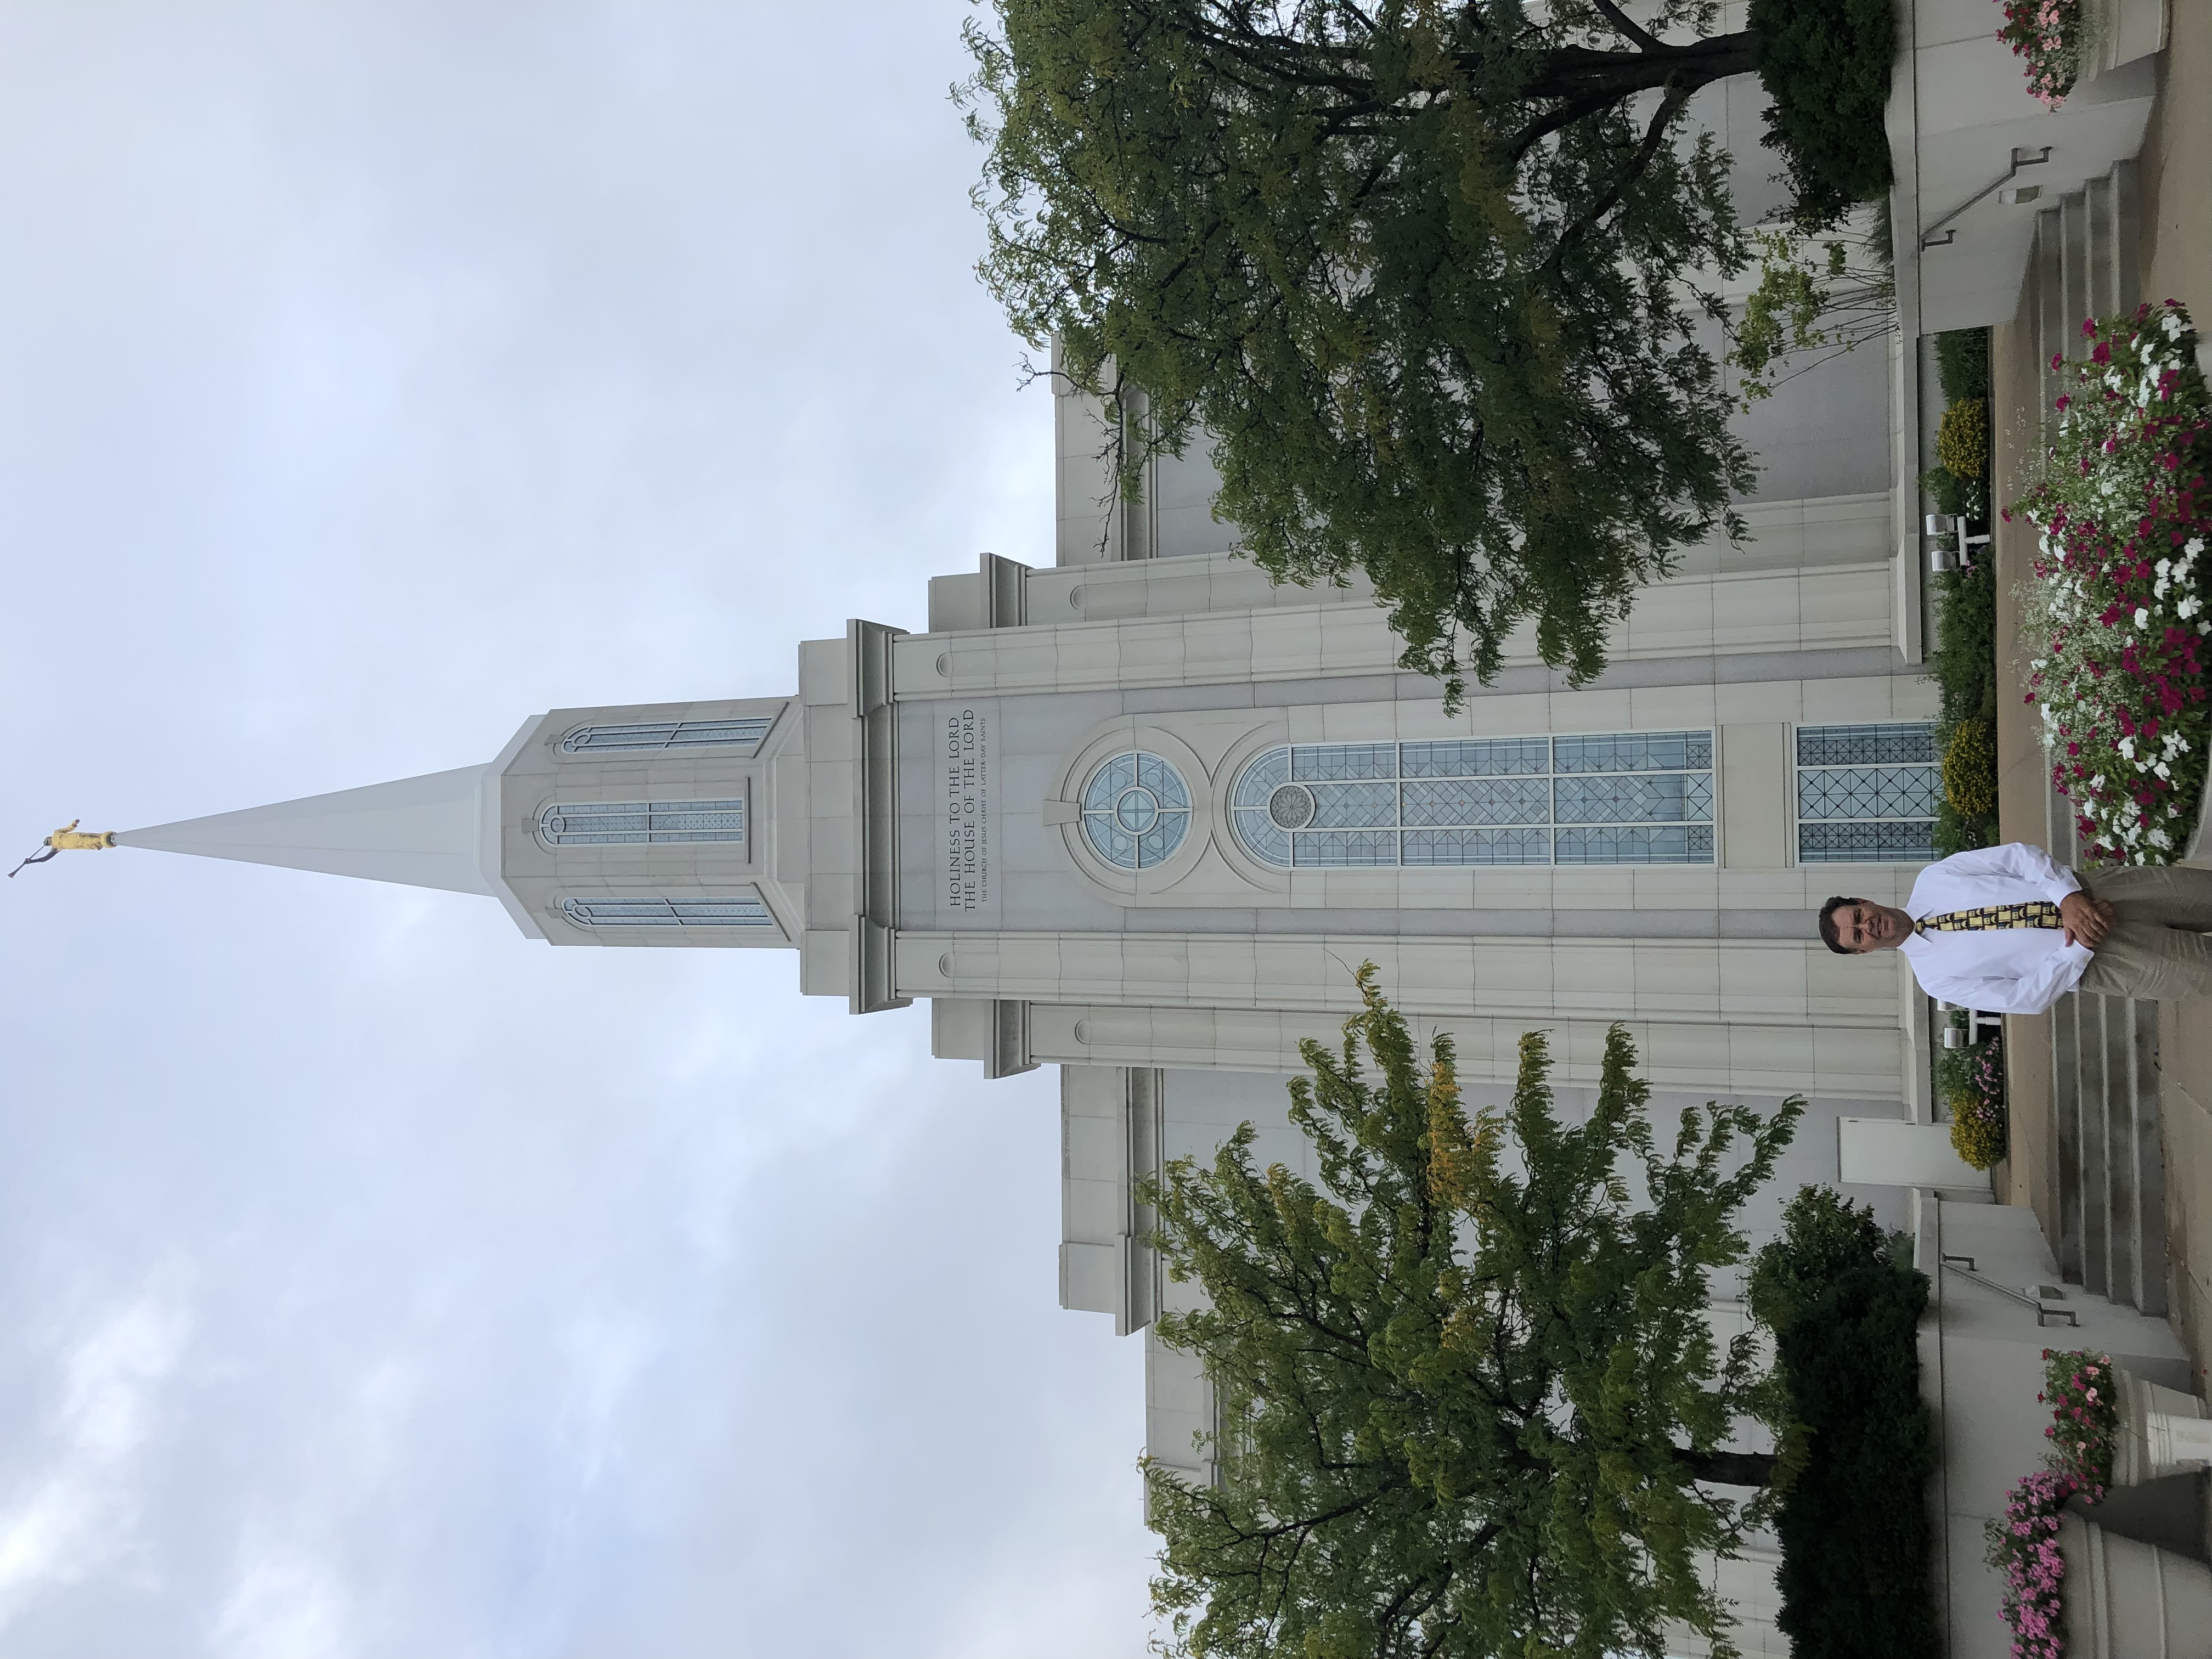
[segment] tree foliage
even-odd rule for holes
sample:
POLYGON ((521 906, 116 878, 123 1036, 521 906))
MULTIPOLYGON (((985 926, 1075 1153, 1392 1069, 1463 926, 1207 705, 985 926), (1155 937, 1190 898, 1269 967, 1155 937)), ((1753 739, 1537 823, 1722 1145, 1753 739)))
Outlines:
POLYGON ((1208 441, 1223 477, 1216 514, 1241 526, 1243 549, 1277 579, 1313 585, 1364 571, 1406 643, 1403 666, 1443 678, 1455 699, 1466 670, 1489 678, 1511 629, 1532 619, 1541 657, 1581 683, 1602 667, 1606 636, 1638 588, 1717 526, 1741 532, 1727 503, 1752 480, 1684 284, 1699 272, 1733 274, 1744 257, 1715 139, 1684 132, 1684 106, 1699 86, 1753 68, 1750 34, 1661 39, 1711 19, 1701 0, 1664 0, 1635 23, 1613 0, 1553 0, 1544 8, 1426 0, 993 0, 999 29, 968 28, 977 72, 955 92, 989 155, 977 198, 990 226, 981 276, 1032 346, 1059 339, 1060 373, 1105 402, 1111 454, 1130 500, 1151 455, 1208 441))
POLYGON ((1798 1659, 1935 1659, 1942 1649, 1927 1569, 1931 1545, 1923 1491, 1937 1463, 1931 1416, 1919 1394, 1917 1328, 1929 1296, 1926 1278, 1899 1262, 1871 1212, 1825 1187, 1805 1188, 1785 1209, 1784 1235, 1759 1252, 1747 1289, 1753 1313, 1777 1333, 1779 1379, 1788 1399, 1784 1452, 1796 1473, 1778 1509, 1775 1527, 1783 1546, 1780 1623, 1798 1659))
POLYGON ((1774 1410, 1747 1337, 1722 1347, 1705 1319, 1708 1273, 1741 1259, 1735 1212, 1770 1173, 1802 1110, 1794 1099, 1769 1120, 1736 1105, 1687 1112, 1670 1149, 1656 1142, 1626 1031, 1608 1035, 1595 1110, 1577 1125, 1554 1110, 1545 1036, 1526 1036, 1510 1105, 1468 1118, 1460 1103, 1449 1041, 1437 1037, 1423 1064, 1404 1020, 1379 994, 1370 963, 1340 1051, 1304 1044, 1310 1076, 1292 1082, 1291 1118, 1310 1139, 1318 1182, 1253 1162, 1249 1123, 1204 1167, 1183 1159, 1157 1186, 1158 1244, 1173 1277, 1203 1289, 1203 1306, 1160 1318, 1161 1340, 1200 1358, 1217 1395, 1217 1484, 1194 1488, 1149 1468, 1152 1522, 1165 1538, 1154 1603, 1188 1654, 1341 1659, 1661 1651, 1661 1621, 1678 1619, 1725 1646, 1725 1617, 1696 1568, 1698 1552, 1727 1548, 1741 1521, 1734 1505, 1695 1482, 1759 1480, 1772 1461, 1718 1450, 1735 1419, 1774 1410))
POLYGON ((1747 20, 1755 40, 1759 72, 1773 100, 1767 112, 1768 144, 1781 154, 1796 197, 1792 216, 1802 228, 1819 230, 1838 222, 1855 203, 1884 197, 1892 179, 1885 118, 1896 43, 1893 0, 1751 0, 1747 20))

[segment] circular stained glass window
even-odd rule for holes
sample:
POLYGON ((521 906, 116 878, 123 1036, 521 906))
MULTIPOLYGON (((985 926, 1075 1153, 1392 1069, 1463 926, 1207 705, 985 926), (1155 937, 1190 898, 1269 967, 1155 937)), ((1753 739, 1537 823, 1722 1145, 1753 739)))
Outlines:
POLYGON ((1108 760, 1092 774, 1082 795, 1081 823, 1085 839, 1098 855, 1116 866, 1132 871, 1156 867, 1174 854, 1187 836, 1190 817, 1190 793, 1174 766, 1153 754, 1134 750, 1108 760))

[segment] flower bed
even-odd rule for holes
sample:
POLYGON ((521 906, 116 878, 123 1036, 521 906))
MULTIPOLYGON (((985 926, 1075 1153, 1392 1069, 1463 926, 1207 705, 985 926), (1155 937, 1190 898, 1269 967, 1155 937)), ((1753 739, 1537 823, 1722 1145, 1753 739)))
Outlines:
POLYGON ((2021 1480, 2008 1494, 2003 1519, 1987 1524, 1988 1563, 2004 1576, 2004 1618, 2013 1632, 2014 1659, 2062 1659, 2064 1653, 2062 1593, 2063 1566, 2058 1543, 2059 1516, 2069 1497, 2086 1491, 2092 1504, 2100 1500, 2110 1476, 2118 1423, 2115 1376, 2109 1356, 2087 1352, 2045 1350, 2045 1390, 2038 1399, 2054 1407, 2054 1420, 2045 1433, 2055 1443, 2049 1467, 2021 1480))
POLYGON ((2004 1068, 2001 1038, 1992 1038, 1971 1049, 1940 1051, 1939 1079, 1952 1118, 1952 1145, 1964 1160, 1977 1170, 1990 1170, 2008 1154, 2008 1136, 2004 1097, 2004 1068), (1958 1063, 1950 1066, 1941 1063, 1955 1056, 1958 1063))
POLYGON ((2023 640, 2033 651, 2027 701, 2040 706, 2042 738, 2057 787, 2075 804, 2081 860, 2120 864, 2166 863, 2179 856, 2192 828, 2206 773, 2208 721, 2203 555, 2212 528, 2207 464, 2212 458, 2212 404, 2194 361, 2195 334, 2187 313, 2171 301, 2123 318, 2084 323, 2090 357, 2072 366, 2071 389, 2055 404, 2059 418, 2040 483, 2005 516, 2023 515, 2039 533, 2032 581, 2021 586, 2023 640))

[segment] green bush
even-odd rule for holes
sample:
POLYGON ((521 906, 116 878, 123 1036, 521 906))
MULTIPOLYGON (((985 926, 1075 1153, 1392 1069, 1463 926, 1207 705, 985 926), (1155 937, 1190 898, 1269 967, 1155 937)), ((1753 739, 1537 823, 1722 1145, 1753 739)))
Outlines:
POLYGON ((1947 758, 1946 783, 1949 782, 1948 758, 1966 723, 1978 722, 1990 733, 1987 804, 1978 811, 1963 810, 1967 804, 1947 793, 1938 799, 1936 849, 1939 856, 1994 843, 1996 836, 1994 734, 1996 713, 1995 584, 1986 558, 1972 568, 1931 576, 1936 610, 1936 639, 1929 655, 1929 669, 1938 687, 1940 704, 1937 733, 1939 750, 1947 758))
POLYGON ((1747 1284, 1747 1300, 1754 1316, 1778 1334, 1794 1325, 1804 1308, 1817 1298, 1834 1282, 1856 1269, 1880 1265, 1887 1260, 1885 1238, 1869 1208, 1855 1204, 1826 1186, 1809 1186, 1801 1189, 1784 1209, 1783 1234, 1757 1252, 1747 1284))
POLYGON ((1882 196, 1892 180, 1884 115, 1896 45, 1891 0, 1751 0, 1747 22, 1754 35, 1757 70, 1771 100, 1765 143, 1780 155, 1796 198, 1794 216, 1801 226, 1825 228, 1838 222, 1854 203, 1882 196))
POLYGON ((1937 1461, 1929 1413, 1919 1394, 1916 1329, 1928 1297, 1927 1280, 1918 1273, 1883 1262, 1854 1267, 1831 1284, 1778 1338, 1779 1368, 1797 1419, 1810 1433, 1810 1458, 1781 1504, 1775 1527, 1782 1546, 1780 1628, 1790 1638, 1793 1659, 1937 1659, 1941 1648, 1928 1575, 1931 1547, 1923 1493, 1937 1461))
POLYGON ((1938 422, 1937 454, 1943 469, 1962 482, 1972 483, 1986 480, 1989 459, 1986 400, 1980 398, 1953 400, 1938 422))
POLYGON ((1986 816, 1995 812, 1997 782, 1994 729, 1989 722, 1975 717, 1956 723, 1940 765, 1945 799, 1963 818, 1986 816))
POLYGON ((1986 400, 1990 394, 1989 331, 1984 328, 1943 332, 1936 337, 1939 378, 1946 401, 1986 400))
POLYGON ((1977 1170, 1990 1170, 2008 1156, 2008 1133, 2005 1109, 1970 1091, 1962 1091, 1948 1097, 1952 1115, 1951 1142, 1960 1158, 1977 1170))

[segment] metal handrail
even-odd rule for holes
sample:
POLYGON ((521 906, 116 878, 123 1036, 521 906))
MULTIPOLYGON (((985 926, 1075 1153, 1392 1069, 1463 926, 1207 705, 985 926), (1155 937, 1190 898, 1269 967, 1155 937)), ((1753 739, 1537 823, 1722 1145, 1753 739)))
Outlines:
POLYGON ((1979 1273, 1973 1255, 1946 1254, 1941 1255, 1941 1266, 1960 1273, 1972 1280, 2032 1310, 2037 1314, 2039 1328, 2045 1325, 2050 1316, 2062 1316, 2069 1326, 2079 1328, 2078 1316, 2073 1309, 2051 1307, 2041 1300, 1979 1273))
POLYGON ((1948 232, 1939 240, 1934 234, 2012 180, 2023 167, 2045 164, 2051 160, 2051 146, 2041 146, 2039 154, 2026 156, 2021 148, 2011 150, 2011 164, 2005 173, 1922 231, 1921 246, 1923 251, 1950 245, 1955 240, 1956 231, 1948 232))

